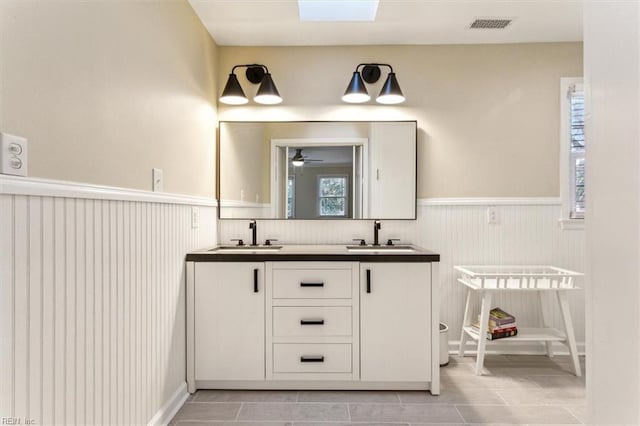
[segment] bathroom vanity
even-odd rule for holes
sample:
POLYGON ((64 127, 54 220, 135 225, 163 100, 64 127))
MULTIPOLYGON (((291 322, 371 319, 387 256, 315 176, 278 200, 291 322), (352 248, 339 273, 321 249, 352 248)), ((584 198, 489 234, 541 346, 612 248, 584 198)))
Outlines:
POLYGON ((189 393, 201 389, 423 389, 439 394, 438 310, 437 279, 439 255, 413 246, 394 247, 296 246, 260 247, 221 247, 188 254, 186 259, 187 335, 187 380, 189 393))

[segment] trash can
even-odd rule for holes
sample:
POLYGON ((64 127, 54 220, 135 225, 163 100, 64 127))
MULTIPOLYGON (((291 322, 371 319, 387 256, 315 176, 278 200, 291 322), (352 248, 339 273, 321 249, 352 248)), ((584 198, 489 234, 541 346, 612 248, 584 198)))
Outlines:
POLYGON ((440 366, 444 366, 448 365, 449 361, 448 344, 448 333, 449 327, 444 323, 439 323, 440 342, 440 347, 439 362, 440 366))

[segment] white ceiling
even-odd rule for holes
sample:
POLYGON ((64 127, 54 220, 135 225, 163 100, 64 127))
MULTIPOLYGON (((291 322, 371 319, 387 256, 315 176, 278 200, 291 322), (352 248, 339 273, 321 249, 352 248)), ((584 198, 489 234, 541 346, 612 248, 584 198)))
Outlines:
MULTIPOLYGON (((215 40, 219 45, 248 46, 314 45, 362 45, 515 43, 532 42, 582 41, 582 0, 380 0, 375 22, 299 22, 297 0, 189 0, 196 13, 215 40), (467 28, 475 18, 514 18, 513 22, 505 30, 474 30, 467 28)), ((337 2, 341 0, 326 0, 337 2)))

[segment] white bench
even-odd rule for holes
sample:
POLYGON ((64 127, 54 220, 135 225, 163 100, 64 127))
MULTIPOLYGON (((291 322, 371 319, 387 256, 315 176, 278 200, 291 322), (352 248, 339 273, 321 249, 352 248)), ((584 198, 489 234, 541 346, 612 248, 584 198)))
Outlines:
POLYGON ((537 294, 538 304, 542 320, 541 326, 537 328, 519 328, 516 336, 500 339, 500 342, 545 342, 548 357, 553 357, 552 342, 560 342, 568 345, 576 376, 581 376, 581 369, 578 357, 573 325, 570 314, 567 292, 580 289, 574 286, 574 278, 584 274, 551 266, 503 266, 475 265, 473 266, 453 266, 460 274, 458 281, 466 286, 466 298, 464 316, 459 349, 459 355, 464 357, 464 349, 468 338, 474 339, 477 343, 476 375, 482 375, 486 344, 492 342, 487 340, 485 332, 489 324, 489 314, 494 293, 498 291, 509 291, 532 292, 537 294), (549 291, 555 292, 560 309, 564 330, 558 330, 547 325, 542 307, 542 294, 549 291), (472 326, 471 299, 472 292, 477 292, 481 298, 480 333, 472 326))

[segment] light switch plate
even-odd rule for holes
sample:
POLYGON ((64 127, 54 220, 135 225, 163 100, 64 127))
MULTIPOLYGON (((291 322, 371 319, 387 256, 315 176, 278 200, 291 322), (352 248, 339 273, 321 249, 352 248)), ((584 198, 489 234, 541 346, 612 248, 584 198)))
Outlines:
POLYGON ((28 168, 28 148, 27 139, 22 137, 12 135, 5 133, 0 133, 0 173, 5 174, 21 176, 27 176, 28 168))
POLYGON ((194 229, 199 228, 200 217, 199 208, 197 207, 192 207, 191 216, 192 228, 194 229))
POLYGON ((163 169, 153 168, 152 171, 152 190, 155 192, 163 192, 163 169))
POLYGON ((486 212, 487 218, 487 223, 490 224, 497 224, 498 222, 498 215, 495 207, 488 207, 486 212))

